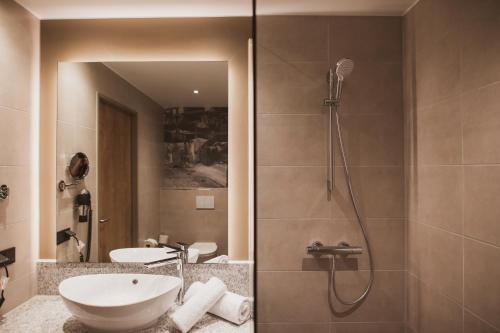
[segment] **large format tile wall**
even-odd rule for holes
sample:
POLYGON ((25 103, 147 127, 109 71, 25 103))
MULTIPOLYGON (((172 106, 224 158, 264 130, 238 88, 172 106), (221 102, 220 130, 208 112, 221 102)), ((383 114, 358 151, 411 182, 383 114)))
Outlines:
POLYGON ((498 200, 500 190, 500 2, 484 0, 421 0, 404 18, 404 93, 407 187, 409 227, 408 266, 408 324, 410 332, 500 332, 500 214, 498 200))
POLYGON ((194 189, 178 189, 160 188, 160 233, 168 235, 169 243, 173 244, 180 241, 191 244, 195 242, 215 242, 218 248, 217 255, 228 255, 228 188, 194 189), (208 196, 214 196, 214 210, 196 209, 196 196, 208 196))
MULTIPOLYGON (((403 184, 403 140, 401 18, 395 17, 326 17, 274 16, 257 19, 257 209, 257 317, 259 332, 400 332, 404 331, 405 261, 405 230, 403 184), (345 240, 354 245, 364 245, 348 195, 339 157, 336 169, 336 188, 331 202, 327 201, 326 178, 327 110, 321 105, 327 94, 326 72, 343 56, 355 60, 355 71, 346 79, 341 117, 345 129, 344 133, 354 185, 373 246, 376 272, 374 287, 365 303, 349 313, 334 300, 336 314, 329 310, 328 298, 328 262, 318 263, 306 254, 306 246, 316 239, 330 245, 345 240)), ((338 273, 338 289, 344 298, 351 299, 360 294, 368 281, 368 262, 366 252, 359 259, 359 270, 347 270, 338 273)))
MULTIPOLYGON (((16 246, 16 263, 9 267, 11 279, 5 292, 6 300, 0 311, 0 315, 29 298, 35 289, 34 253, 38 253, 36 235, 32 231, 34 223, 31 217, 31 157, 31 121, 36 103, 34 92, 36 79, 35 74, 38 68, 39 21, 27 11, 12 0, 1 0, 0 6, 0 184, 7 184, 11 190, 10 198, 6 200, 0 200, 0 250, 16 246)), ((0 274, 5 274, 1 269, 0 274)))

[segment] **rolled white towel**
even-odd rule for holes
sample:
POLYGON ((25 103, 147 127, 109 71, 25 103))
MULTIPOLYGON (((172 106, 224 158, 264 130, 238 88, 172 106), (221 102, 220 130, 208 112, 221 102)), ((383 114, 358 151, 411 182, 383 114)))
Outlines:
POLYGON ((147 247, 158 247, 158 243, 155 239, 149 238, 144 241, 144 246, 147 247))
POLYGON ((230 258, 226 255, 221 255, 206 261, 203 263, 228 263, 229 259, 230 258))
POLYGON ((197 293, 191 297, 170 316, 173 322, 179 330, 185 333, 189 331, 202 317, 208 310, 212 308, 217 301, 223 296, 227 290, 226 285, 221 280, 213 277, 199 289, 197 293))
MULTIPOLYGON (((249 319, 251 311, 251 306, 248 298, 228 291, 224 292, 226 293, 207 311, 213 314, 236 324, 241 325, 249 319)), ((201 282, 194 282, 188 289, 185 295, 185 300, 199 294, 206 285, 201 282)))

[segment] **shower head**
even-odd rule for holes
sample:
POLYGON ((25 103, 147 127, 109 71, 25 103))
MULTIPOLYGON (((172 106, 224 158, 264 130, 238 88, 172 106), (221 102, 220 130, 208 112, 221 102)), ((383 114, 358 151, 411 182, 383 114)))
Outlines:
POLYGON ((354 64, 353 60, 346 58, 342 58, 337 62, 336 67, 337 82, 336 89, 336 97, 335 95, 336 100, 340 103, 342 92, 342 88, 343 82, 346 77, 350 75, 354 68, 354 64))
POLYGON ((339 81, 343 81, 346 77, 350 75, 354 68, 354 64, 353 60, 347 58, 343 58, 338 61, 336 65, 336 74, 338 78, 339 81))

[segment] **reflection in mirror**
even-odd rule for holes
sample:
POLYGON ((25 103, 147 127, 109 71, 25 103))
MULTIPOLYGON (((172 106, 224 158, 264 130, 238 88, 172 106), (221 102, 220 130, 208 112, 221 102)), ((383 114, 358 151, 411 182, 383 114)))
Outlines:
POLYGON ((72 177, 77 180, 81 180, 87 176, 89 171, 89 162, 88 158, 85 153, 79 152, 72 157, 68 169, 68 171, 71 176, 72 177))
POLYGON ((71 159, 67 171, 72 180, 76 182, 72 183, 67 183, 63 180, 59 181, 58 185, 59 191, 63 192, 66 188, 78 185, 79 181, 85 178, 88 174, 90 168, 90 164, 87 155, 81 152, 77 152, 71 159))
MULTIPOLYGON (((57 230, 69 229, 75 233, 75 237, 57 246, 57 258, 59 262, 76 262, 84 255, 90 262, 152 262, 174 256, 172 252, 179 241, 189 244, 188 263, 229 263, 228 187, 232 180, 227 177, 232 157, 229 153, 228 63, 224 61, 182 61, 168 62, 156 61, 152 62, 70 62, 58 63, 58 91, 59 95, 57 133, 58 174, 67 179, 86 179, 58 194, 58 211, 57 230), (88 203, 95 221, 78 218, 78 197, 82 190, 88 191, 93 202, 88 203), (73 155, 75 149, 86 151, 88 156, 78 152, 68 165, 67 157, 73 155)), ((238 236, 248 238, 247 229, 241 228, 244 235, 238 236)))

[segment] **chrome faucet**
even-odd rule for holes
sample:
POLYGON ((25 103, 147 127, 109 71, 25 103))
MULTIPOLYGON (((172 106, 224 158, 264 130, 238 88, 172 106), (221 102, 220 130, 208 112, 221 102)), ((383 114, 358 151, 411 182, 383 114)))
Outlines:
POLYGON ((150 262, 143 264, 148 268, 154 267, 161 266, 173 261, 177 261, 176 265, 178 276, 181 281, 181 287, 177 296, 176 301, 177 305, 182 305, 184 302, 185 291, 184 272, 184 267, 187 263, 188 257, 188 249, 189 245, 181 242, 176 242, 177 246, 175 245, 168 245, 162 244, 162 247, 167 247, 175 250, 167 252, 167 254, 176 254, 176 256, 171 258, 163 259, 150 262))

